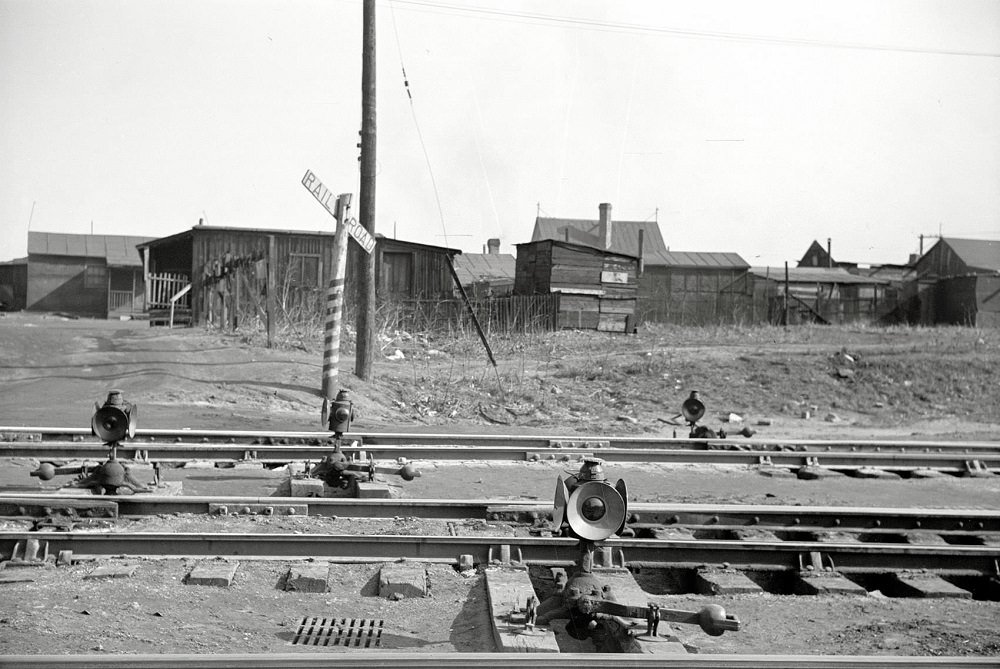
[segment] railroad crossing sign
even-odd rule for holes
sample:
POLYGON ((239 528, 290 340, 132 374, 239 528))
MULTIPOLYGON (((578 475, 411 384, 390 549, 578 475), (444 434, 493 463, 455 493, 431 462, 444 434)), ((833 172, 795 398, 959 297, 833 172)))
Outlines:
MULTIPOLYGON (((311 170, 307 170, 302 180, 302 184, 333 217, 337 220, 336 205, 336 198, 332 193, 318 178, 311 170)), ((348 232, 366 253, 371 253, 374 248, 376 240, 356 219, 352 218, 346 221, 337 222, 346 226, 348 232)))

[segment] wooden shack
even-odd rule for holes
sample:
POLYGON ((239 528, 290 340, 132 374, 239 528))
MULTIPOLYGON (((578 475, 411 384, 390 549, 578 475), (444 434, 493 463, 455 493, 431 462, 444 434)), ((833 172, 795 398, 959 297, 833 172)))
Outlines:
POLYGON ((960 324, 978 327, 995 327, 1000 325, 1000 300, 996 291, 1000 283, 1000 241, 993 240, 960 239, 943 237, 915 263, 913 280, 905 285, 899 311, 901 316, 910 322, 926 325, 941 324, 960 324))
POLYGON ((30 311, 53 311, 98 318, 130 317, 143 311, 143 289, 141 263, 137 245, 149 241, 148 237, 113 235, 93 235, 28 231, 28 254, 26 267, 25 308, 30 311))
POLYGON ((782 268, 778 267, 752 267, 749 272, 752 283, 755 313, 773 324, 795 324, 813 322, 824 324, 862 322, 874 323, 896 306, 896 295, 888 280, 853 274, 843 268, 807 267, 782 268))
POLYGON ((749 264, 736 253, 720 252, 689 252, 651 251, 644 254, 644 266, 638 289, 639 299, 638 311, 641 322, 657 322, 687 325, 710 325, 747 322, 752 312, 752 298, 751 283, 748 277, 749 264))
POLYGON ((378 242, 376 249, 376 261, 377 293, 382 301, 431 300, 448 299, 452 297, 455 287, 449 266, 449 258, 461 254, 460 250, 405 241, 376 235, 378 242))
POLYGON ((639 258, 634 256, 598 249, 590 246, 548 239, 515 245, 517 250, 514 286, 514 295, 533 295, 555 293, 560 294, 556 323, 558 328, 593 329, 614 332, 631 332, 634 326, 639 258))
MULTIPOLYGON (((170 312, 174 315, 173 322, 236 324, 241 319, 264 315, 269 257, 274 259, 271 273, 276 308, 283 318, 297 320, 323 312, 332 267, 334 232, 227 227, 200 224, 188 230, 139 245, 146 279, 148 307, 151 321, 165 323, 170 312)), ((447 257, 460 251, 377 236, 375 251, 376 292, 381 300, 421 297, 430 299, 451 297, 452 282, 447 257)), ((356 305, 355 259, 349 254, 346 269, 345 311, 356 305)))

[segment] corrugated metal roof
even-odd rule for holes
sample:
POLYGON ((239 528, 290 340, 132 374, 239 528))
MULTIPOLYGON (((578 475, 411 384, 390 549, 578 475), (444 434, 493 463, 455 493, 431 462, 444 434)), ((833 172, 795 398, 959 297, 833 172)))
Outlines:
POLYGON ((645 254, 644 260, 647 266, 664 266, 682 268, 748 269, 750 265, 736 253, 724 252, 684 252, 664 251, 659 253, 645 254))
MULTIPOLYGON (((881 278, 861 276, 849 273, 846 269, 838 268, 788 267, 788 277, 790 283, 825 283, 848 284, 887 284, 890 282, 881 278)), ((785 281, 785 267, 751 267, 749 271, 754 276, 780 282, 785 281)))
MULTIPOLYGON (((634 256, 638 255, 638 242, 639 230, 643 230, 643 256, 666 249, 657 221, 624 221, 612 220, 612 234, 611 251, 634 256)), ((560 241, 566 241, 566 229, 570 228, 570 241, 600 248, 600 241, 597 235, 599 220, 537 217, 531 241, 550 239, 560 241)))
POLYGON ((482 280, 513 279, 515 275, 516 258, 510 254, 462 254, 454 258, 454 264, 456 272, 462 285, 466 285, 473 282, 482 280))
POLYGON ((946 243, 970 269, 989 272, 1000 271, 1000 241, 948 238, 942 238, 939 243, 946 243))
POLYGON ((41 232, 28 231, 28 254, 43 255, 104 258, 109 266, 126 267, 141 267, 142 263, 136 246, 150 241, 155 238, 141 236, 95 235, 41 232))

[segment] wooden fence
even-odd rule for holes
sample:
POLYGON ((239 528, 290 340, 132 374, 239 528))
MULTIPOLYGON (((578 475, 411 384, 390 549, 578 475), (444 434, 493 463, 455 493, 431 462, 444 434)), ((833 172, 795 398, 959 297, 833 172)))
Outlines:
MULTIPOLYGON (((171 299, 191 282, 187 275, 179 273, 163 273, 161 274, 150 274, 148 283, 149 299, 146 309, 169 309, 171 305, 171 299)), ((178 308, 190 309, 190 292, 177 301, 174 306, 178 308)))
MULTIPOLYGON (((503 296, 470 300, 479 323, 486 334, 504 335, 525 332, 554 330, 558 311, 559 293, 527 296, 503 296)), ((446 300, 404 300, 381 304, 376 317, 389 329, 399 329, 411 331, 423 331, 474 332, 474 327, 468 308, 461 299, 446 300)))
POLYGON ((752 295, 739 292, 695 293, 674 293, 666 292, 654 295, 640 295, 636 307, 638 322, 657 322, 691 326, 747 324, 763 322, 767 315, 767 304, 755 304, 752 295))
POLYGON ((131 290, 109 290, 109 312, 121 311, 133 311, 135 306, 134 302, 135 298, 131 290))

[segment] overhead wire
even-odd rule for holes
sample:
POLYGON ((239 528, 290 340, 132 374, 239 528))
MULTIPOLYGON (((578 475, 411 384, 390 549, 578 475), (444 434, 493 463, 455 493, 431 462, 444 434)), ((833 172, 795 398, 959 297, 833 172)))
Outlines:
POLYGON ((799 38, 791 38, 730 32, 689 30, 641 24, 617 22, 481 7, 474 7, 430 0, 390 0, 411 10, 453 15, 471 15, 509 22, 569 27, 608 32, 645 33, 660 34, 683 38, 717 40, 789 46, 866 50, 940 55, 1000 58, 1000 52, 942 48, 912 47, 896 45, 799 38))
MULTIPOLYGON (((501 229, 499 216, 488 172, 486 167, 477 133, 473 133, 473 139, 491 205, 498 234, 501 229)), ((483 121, 482 112, 475 86, 472 89, 472 97, 476 109, 479 129, 485 133, 485 125, 483 121)))
POLYGON ((390 0, 389 5, 393 28, 403 79, 404 88, 408 97, 411 113, 427 167, 439 214, 445 245, 449 247, 448 236, 442 204, 433 169, 422 133, 416 112, 414 102, 405 68, 394 11, 393 0, 390 0))

